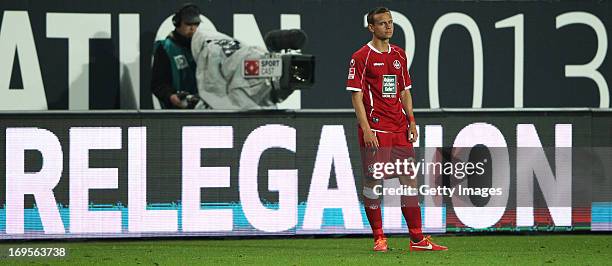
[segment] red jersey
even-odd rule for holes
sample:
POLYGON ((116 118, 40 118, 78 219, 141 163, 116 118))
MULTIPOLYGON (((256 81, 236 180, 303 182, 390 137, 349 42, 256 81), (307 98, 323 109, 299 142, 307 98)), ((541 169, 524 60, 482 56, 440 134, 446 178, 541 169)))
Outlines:
POLYGON ((388 132, 402 132, 407 130, 407 116, 403 110, 400 98, 401 91, 406 90, 411 88, 411 80, 407 68, 407 59, 404 50, 394 45, 389 45, 388 52, 380 52, 369 43, 353 54, 350 62, 346 89, 350 91, 363 91, 363 102, 370 127, 374 130, 388 132))

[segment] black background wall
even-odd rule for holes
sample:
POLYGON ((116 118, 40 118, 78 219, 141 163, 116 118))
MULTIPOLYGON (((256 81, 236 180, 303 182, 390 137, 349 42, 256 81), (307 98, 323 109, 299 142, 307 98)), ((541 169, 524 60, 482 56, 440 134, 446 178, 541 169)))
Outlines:
MULTIPOLYGON (((590 62, 598 51, 598 40, 594 29, 584 24, 573 24, 556 29, 556 17, 569 12, 585 12, 598 18, 603 24, 607 33, 610 26, 611 8, 609 1, 341 1, 249 1, 232 0, 228 1, 192 1, 200 6, 204 15, 212 21, 219 31, 232 35, 234 25, 233 14, 253 14, 262 33, 280 28, 280 14, 300 14, 301 27, 310 37, 303 52, 317 55, 316 87, 302 93, 301 108, 350 108, 350 98, 344 87, 350 55, 371 39, 363 24, 363 16, 372 7, 383 5, 406 16, 414 28, 415 50, 411 72, 414 82, 414 100, 416 108, 429 108, 433 105, 429 98, 429 66, 432 31, 437 20, 444 15, 453 12, 463 13, 475 21, 482 39, 482 50, 477 50, 483 57, 483 82, 482 107, 514 107, 514 36, 516 28, 496 28, 496 22, 520 14, 524 14, 524 107, 610 107, 600 105, 600 97, 597 84, 590 78, 565 76, 565 65, 581 65, 590 62)), ((1 1, 0 6, 1 11, 27 11, 32 29, 49 109, 68 109, 68 43, 66 39, 47 38, 46 17, 48 12, 75 13, 106 13, 111 15, 111 39, 90 39, 89 64, 82 67, 89 73, 90 109, 114 109, 122 107, 120 93, 118 33, 119 14, 138 13, 140 23, 140 77, 140 93, 140 108, 152 108, 149 87, 152 46, 155 34, 162 21, 181 5, 181 1, 94 1, 54 0, 50 1, 1 1)), ((464 26, 451 25, 443 31, 438 52, 439 56, 439 107, 479 107, 472 104, 474 77, 472 39, 464 26)), ((602 42, 603 63, 597 68, 605 80, 610 78, 611 69, 607 52, 608 35, 602 42)), ((2 65, 0 67, 12 67, 11 88, 23 88, 18 59, 12 66, 2 65)), ((404 30, 397 25, 393 42, 404 48, 406 38, 404 30)), ((1 21, 4 12, 0 12, 1 21)))

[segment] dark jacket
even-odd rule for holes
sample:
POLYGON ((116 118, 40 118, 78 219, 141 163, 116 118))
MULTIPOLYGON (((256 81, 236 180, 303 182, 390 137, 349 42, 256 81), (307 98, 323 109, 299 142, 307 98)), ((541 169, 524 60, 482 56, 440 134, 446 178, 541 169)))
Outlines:
MULTIPOLYGON (((178 88, 173 88, 172 73, 171 65, 169 57, 162 45, 157 45, 154 52, 151 82, 151 92, 160 100, 162 107, 172 109, 176 108, 170 101, 170 96, 176 93, 178 88)), ((187 38, 179 34, 175 30, 168 35, 168 38, 176 44, 189 50, 191 49, 191 38, 187 38)))

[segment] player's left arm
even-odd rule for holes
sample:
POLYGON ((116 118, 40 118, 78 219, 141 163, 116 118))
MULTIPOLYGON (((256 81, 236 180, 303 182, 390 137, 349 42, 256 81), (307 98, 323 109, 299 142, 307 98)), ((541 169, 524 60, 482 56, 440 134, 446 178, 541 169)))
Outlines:
POLYGON ((405 89, 401 91, 401 100, 404 111, 407 115, 409 120, 409 128, 410 134, 409 141, 411 142, 415 142, 418 138, 418 133, 416 129, 416 123, 414 118, 413 109, 412 99, 410 89, 405 89))
POLYGON ((404 87, 401 92, 400 95, 403 109, 407 116, 409 121, 409 142, 416 142, 418 139, 418 133, 416 129, 416 124, 413 112, 413 105, 411 93, 412 83, 410 75, 408 71, 408 62, 407 57, 404 51, 400 49, 402 57, 406 59, 403 65, 402 70, 403 83, 404 87))

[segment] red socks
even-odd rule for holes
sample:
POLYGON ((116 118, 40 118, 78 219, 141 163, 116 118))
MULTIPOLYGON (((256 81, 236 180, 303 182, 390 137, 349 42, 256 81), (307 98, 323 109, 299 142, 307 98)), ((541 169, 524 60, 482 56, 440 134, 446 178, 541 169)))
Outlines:
POLYGON ((382 217, 380 205, 380 199, 370 199, 364 196, 364 208, 374 236, 375 240, 385 237, 383 232, 382 225, 382 217))
MULTIPOLYGON (((418 204, 418 196, 401 196, 402 207, 401 208, 402 212, 409 229, 409 234, 412 241, 416 243, 422 240, 423 236, 421 226, 421 210, 418 204)), ((385 237, 383 232, 382 223, 382 217, 380 205, 381 199, 370 199, 364 196, 364 208, 374 236, 374 240, 385 237)))
POLYGON ((412 242, 416 243, 422 240, 423 236, 421 228, 421 212, 420 207, 418 204, 418 196, 401 196, 401 207, 402 213, 407 224, 409 229, 409 234, 412 242))

